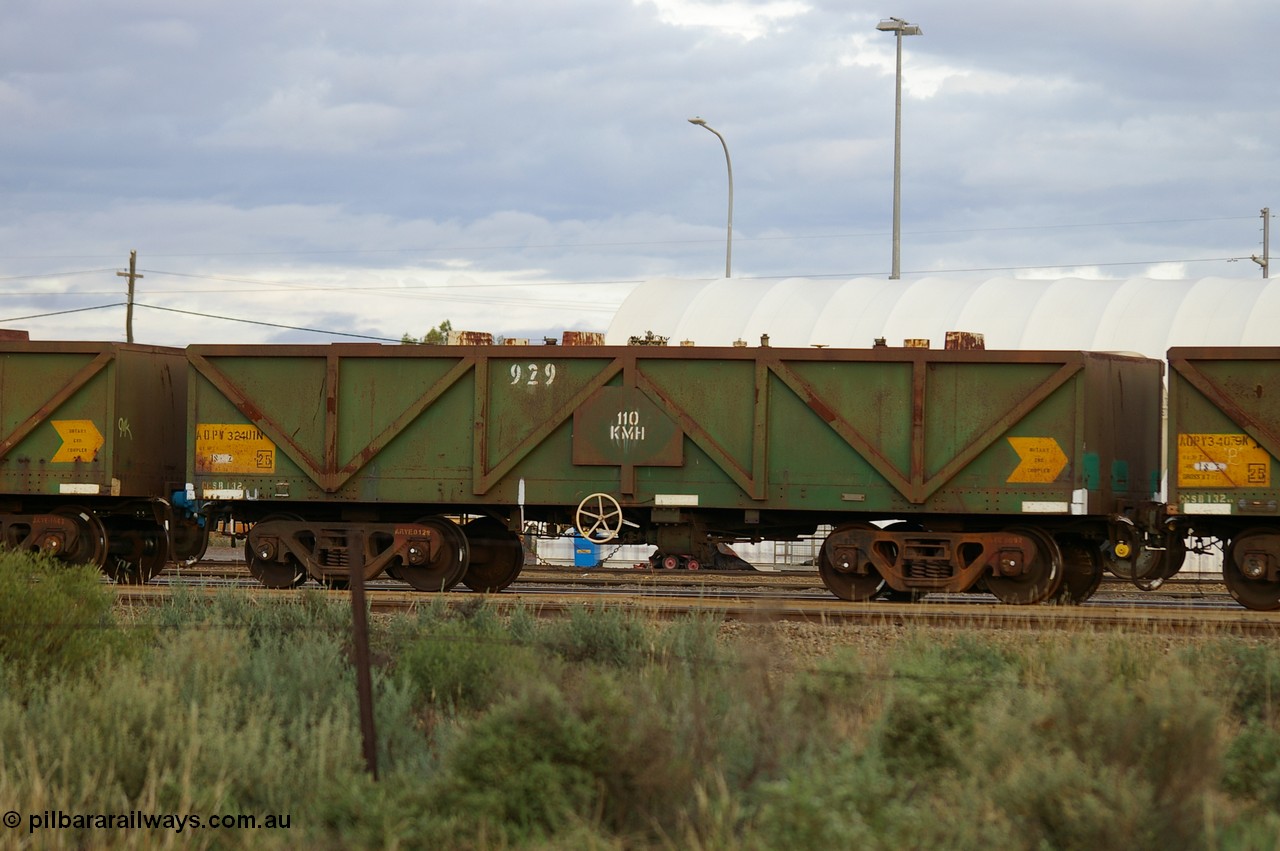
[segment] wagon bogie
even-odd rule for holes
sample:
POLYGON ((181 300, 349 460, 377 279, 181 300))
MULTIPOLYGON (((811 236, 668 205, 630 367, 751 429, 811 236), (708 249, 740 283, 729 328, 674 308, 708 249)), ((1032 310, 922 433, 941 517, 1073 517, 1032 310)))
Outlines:
POLYGON ((1041 602, 1057 591, 1062 579, 1062 557, 1051 537, 1034 527, 988 532, 936 532, 881 529, 869 524, 847 524, 830 533, 823 546, 823 560, 834 570, 869 577, 861 586, 864 598, 872 596, 879 587, 871 587, 876 577, 898 592, 961 592, 969 590, 984 576, 997 596, 1009 602, 1041 602))
POLYGON ((349 581, 354 574, 367 582, 385 571, 420 590, 446 591, 462 579, 469 563, 469 546, 467 538, 451 518, 435 516, 409 521, 360 521, 306 517, 305 507, 298 513, 273 513, 254 522, 246 537, 246 551, 250 571, 265 584, 274 587, 288 587, 300 584, 309 576, 324 585, 339 586, 349 581))

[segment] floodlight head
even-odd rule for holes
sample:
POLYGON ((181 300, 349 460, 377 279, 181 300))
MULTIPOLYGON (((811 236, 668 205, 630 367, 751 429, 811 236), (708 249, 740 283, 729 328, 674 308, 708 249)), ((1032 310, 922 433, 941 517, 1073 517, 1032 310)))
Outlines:
POLYGON ((700 117, 696 117, 688 119, 689 123, 702 126, 706 126, 706 121, 700 117))
POLYGON ((881 31, 898 33, 902 35, 921 35, 923 30, 917 25, 911 24, 900 18, 891 17, 880 21, 877 25, 877 30, 881 31))

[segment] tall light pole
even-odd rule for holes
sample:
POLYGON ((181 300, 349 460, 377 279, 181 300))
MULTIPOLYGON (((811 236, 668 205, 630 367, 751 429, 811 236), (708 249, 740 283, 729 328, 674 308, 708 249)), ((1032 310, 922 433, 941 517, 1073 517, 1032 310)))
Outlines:
POLYGON ((728 215, 726 261, 726 279, 731 276, 732 229, 733 223, 733 182, 732 167, 727 145, 722 135, 708 124, 700 117, 695 117, 687 120, 692 124, 700 126, 714 134, 720 141, 724 150, 728 171, 728 215))
POLYGON ((1261 267, 1263 279, 1269 278, 1269 226, 1270 212, 1269 208, 1262 208, 1261 213, 1263 221, 1263 253, 1261 258, 1256 255, 1252 255, 1251 259, 1261 267))
POLYGON ((902 40, 903 36, 923 34, 919 25, 910 24, 899 18, 891 17, 877 24, 877 30, 896 33, 897 56, 895 97, 895 133, 894 146, 893 207, 892 263, 891 279, 900 279, 900 221, 901 203, 900 194, 901 172, 901 120, 902 40))

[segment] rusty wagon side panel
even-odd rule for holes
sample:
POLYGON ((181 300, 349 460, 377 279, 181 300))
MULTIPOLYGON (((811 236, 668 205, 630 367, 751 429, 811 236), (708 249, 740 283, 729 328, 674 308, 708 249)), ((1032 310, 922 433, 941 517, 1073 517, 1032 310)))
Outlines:
POLYGON ((854 511, 882 517, 909 515, 1098 515, 1153 498, 1159 479, 1160 362, 1123 356, 1070 352, 602 347, 448 347, 333 344, 328 346, 191 346, 190 473, 201 498, 254 503, 259 514, 290 504, 430 506, 452 510, 486 506, 522 507, 533 517, 573 508, 588 494, 606 492, 647 523, 654 508, 711 510, 738 532, 775 517, 803 516, 808 526, 854 511))
POLYGON ((590 491, 609 491, 631 506, 650 506, 659 494, 681 492, 706 508, 988 514, 1112 512, 1117 504, 1151 499, 1158 486, 1159 361, 1110 355, 1066 352, 948 352, 913 349, 838 350, 605 348, 526 348, 378 346, 339 344, 291 347, 190 347, 192 477, 205 498, 226 494, 249 500, 394 503, 570 505, 590 491))

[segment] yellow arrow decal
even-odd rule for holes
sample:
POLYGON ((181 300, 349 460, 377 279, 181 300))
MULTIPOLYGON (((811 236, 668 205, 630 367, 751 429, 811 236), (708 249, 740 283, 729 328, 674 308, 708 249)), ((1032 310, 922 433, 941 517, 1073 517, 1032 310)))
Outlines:
POLYGON ((1055 439, 1050 437, 1008 437, 1008 441, 1020 459, 1018 464, 1006 481, 1010 483, 1053 483, 1065 468, 1069 460, 1055 439))
POLYGON ((53 420, 52 424, 63 443, 50 460, 56 463, 68 463, 78 461, 87 462, 95 460, 98 451, 104 444, 104 438, 92 420, 53 420))

